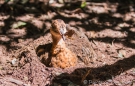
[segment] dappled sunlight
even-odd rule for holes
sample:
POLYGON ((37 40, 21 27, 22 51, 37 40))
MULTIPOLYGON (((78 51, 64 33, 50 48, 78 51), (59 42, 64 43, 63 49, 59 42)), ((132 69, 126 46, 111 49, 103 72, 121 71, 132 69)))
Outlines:
POLYGON ((39 86, 52 85, 61 85, 59 86, 71 85, 75 86, 76 85, 98 85, 96 86, 104 85, 108 86, 112 85, 122 85, 120 86, 134 85, 134 79, 135 47, 135 7, 135 0, 73 0, 18 0, 1 0, 0 3, 0 71, 0 84, 4 84, 8 85, 13 84, 13 86, 22 85, 30 85, 34 86, 41 85, 39 86), (46 66, 43 61, 45 59, 50 55, 52 40, 50 32, 50 28, 54 19, 61 19, 67 24, 66 28, 75 31, 73 38, 66 38, 65 41, 66 44, 69 49, 76 54, 79 59, 78 64, 73 67, 65 69, 56 68, 52 67, 51 68, 46 66), (87 65, 82 61, 85 59, 90 60, 86 58, 88 57, 93 60, 91 60, 87 65), (92 82, 86 84, 83 82, 85 80, 92 82), (9 80, 10 79, 4 78, 8 76, 14 78, 9 80), (40 57, 44 57, 42 61, 40 57), (16 80, 22 81, 18 83, 16 80), (93 55, 92 59, 89 57, 93 55))

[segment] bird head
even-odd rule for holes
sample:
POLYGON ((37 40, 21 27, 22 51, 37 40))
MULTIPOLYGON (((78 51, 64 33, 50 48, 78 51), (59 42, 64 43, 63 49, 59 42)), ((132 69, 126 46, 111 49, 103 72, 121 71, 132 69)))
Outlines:
POLYGON ((65 39, 65 33, 67 32, 66 25, 63 20, 59 19, 54 20, 52 21, 52 25, 50 26, 52 26, 52 30, 56 33, 60 34, 64 41, 65 39))

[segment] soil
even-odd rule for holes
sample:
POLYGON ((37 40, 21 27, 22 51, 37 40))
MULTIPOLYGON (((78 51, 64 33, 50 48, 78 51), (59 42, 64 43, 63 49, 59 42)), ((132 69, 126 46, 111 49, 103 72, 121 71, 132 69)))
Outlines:
POLYGON ((110 1, 106 0, 96 0, 86 1, 87 5, 83 8, 80 8, 80 1, 78 0, 67 2, 67 4, 59 3, 54 0, 54 2, 50 6, 46 6, 46 2, 38 3, 41 1, 35 3, 31 1, 30 5, 26 5, 26 7, 20 7, 25 5, 20 4, 16 5, 7 4, 1 5, 0 12, 0 73, 0 86, 135 86, 135 24, 135 2, 129 0, 125 1, 119 0, 110 1), (66 39, 66 43, 68 48, 76 54, 80 60, 76 66, 64 69, 58 68, 49 67, 44 64, 44 59, 43 57, 48 58, 51 47, 52 42, 51 35, 49 31, 50 26, 53 19, 60 19, 64 20, 66 24, 68 24, 78 33, 70 39, 66 39), (90 58, 89 64, 84 64, 84 61, 87 61, 89 56, 90 58), (35 6, 35 9, 31 8, 35 6), (78 3, 74 1, 79 1, 78 3))

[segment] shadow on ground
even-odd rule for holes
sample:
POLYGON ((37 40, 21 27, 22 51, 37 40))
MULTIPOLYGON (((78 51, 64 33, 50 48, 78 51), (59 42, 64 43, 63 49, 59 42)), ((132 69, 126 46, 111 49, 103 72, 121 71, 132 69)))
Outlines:
POLYGON ((120 60, 115 63, 111 65, 106 65, 101 67, 95 68, 88 68, 90 67, 84 68, 79 68, 74 70, 71 74, 67 74, 67 73, 59 75, 60 76, 55 77, 53 81, 58 83, 62 83, 60 84, 67 86, 64 84, 70 84, 68 83, 63 83, 62 81, 65 79, 67 79, 75 83, 76 84, 82 84, 83 86, 83 80, 88 80, 92 81, 88 84, 94 84, 91 82, 97 82, 97 83, 101 81, 101 82, 105 82, 107 80, 111 79, 116 76, 119 75, 124 72, 130 69, 135 67, 135 55, 132 56, 128 58, 122 59, 124 60, 120 60))
MULTIPOLYGON (((47 13, 48 11, 55 12, 56 14, 56 16, 52 17, 53 18, 48 20, 43 20, 42 23, 48 22, 50 23, 52 19, 57 19, 58 18, 62 19, 68 24, 72 21, 76 22, 80 22, 82 24, 76 24, 71 26, 75 26, 80 27, 88 31, 94 31, 98 32, 106 29, 110 29, 115 30, 115 27, 119 25, 121 23, 127 23, 133 25, 129 27, 122 27, 125 28, 131 28, 135 26, 134 23, 135 22, 131 19, 127 21, 123 20, 123 18, 121 17, 117 17, 111 16, 116 13, 120 13, 122 16, 129 12, 130 12, 133 10, 130 8, 134 7, 133 3, 135 3, 134 1, 124 1, 118 0, 112 1, 114 0, 109 1, 105 0, 102 1, 98 0, 90 0, 92 1, 87 1, 88 5, 86 6, 91 6, 95 5, 95 7, 98 6, 99 8, 103 6, 104 6, 104 4, 110 5, 110 6, 112 5, 117 8, 116 9, 115 11, 109 10, 107 10, 107 13, 99 13, 93 12, 88 8, 90 7, 82 8, 81 9, 81 11, 73 11, 74 10, 77 8, 80 8, 79 6, 80 1, 70 2, 65 3, 65 6, 59 9, 63 10, 63 13, 65 13, 69 15, 70 16, 65 16, 60 14, 57 7, 52 6, 54 7, 45 6, 46 2, 43 3, 43 2, 38 1, 34 3, 27 2, 25 5, 24 3, 24 5, 18 2, 14 4, 7 4, 1 5, 1 11, 3 14, 1 15, 9 14, 10 16, 8 19, 4 20, 5 25, 1 28, 1 34, 5 36, 9 37, 10 41, 4 42, 5 41, 1 41, 1 44, 3 44, 7 46, 9 50, 11 42, 18 42, 18 39, 27 39, 32 38, 34 39, 39 37, 45 34, 44 31, 45 30, 47 26, 44 24, 41 30, 36 26, 29 21, 26 21, 27 25, 23 27, 27 28, 26 29, 26 34, 19 37, 10 37, 8 33, 7 33, 11 28, 12 30, 11 25, 15 22, 19 21, 21 20, 16 20, 16 17, 27 14, 34 14, 35 18, 47 13), (25 6, 30 8, 35 6, 36 9, 40 9, 36 11, 27 10, 26 11, 25 6), (74 13, 72 14, 79 14, 80 18, 82 16, 81 14, 83 13, 84 15, 85 16, 81 18, 80 19, 75 16, 72 16, 71 18, 72 12, 72 10, 74 13), (65 9, 69 11, 70 12, 65 12, 64 8, 65 9), (93 20, 95 18, 97 19, 95 23, 93 20), (98 3, 101 3, 102 6, 98 5, 98 3), (108 23, 111 25, 106 25, 106 23, 108 23), (123 8, 123 5, 124 7, 126 3, 126 7, 123 8), (88 15, 86 18, 85 14, 88 15), (44 6, 44 9, 41 7, 44 6), (11 9, 12 7, 13 9, 13 10, 11 9), (77 4, 75 3, 78 2, 77 4), (19 5, 16 4, 18 3, 19 5), (7 9, 2 9, 5 8, 7 9)), ((122 29, 117 31, 124 32, 125 30, 128 34, 127 37, 123 38, 126 42, 128 40, 129 44, 128 46, 126 43, 124 45, 128 47, 133 47, 129 45, 132 45, 135 45, 129 42, 132 40, 130 39, 131 37, 133 41, 135 39, 134 36, 135 32, 130 31, 130 29, 122 29)), ((104 38, 102 38, 105 43, 106 37, 104 38)), ((100 38, 96 38, 98 39, 94 39, 99 41, 100 38)), ((110 39, 112 39, 111 36, 110 39)), ((94 40, 93 38, 92 40, 94 40)))

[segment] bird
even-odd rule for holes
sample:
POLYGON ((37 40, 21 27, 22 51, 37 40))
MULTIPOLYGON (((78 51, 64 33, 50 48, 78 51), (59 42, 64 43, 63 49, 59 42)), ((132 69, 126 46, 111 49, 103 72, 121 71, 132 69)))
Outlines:
POLYGON ((89 65, 94 63, 97 57, 97 56, 91 44, 91 43, 88 38, 85 34, 84 32, 79 31, 77 27, 70 26, 70 25, 66 23, 61 19, 54 19, 56 20, 52 20, 50 30, 49 28, 49 33, 44 36, 44 39, 47 40, 43 42, 43 44, 37 47, 36 52, 38 56, 40 61, 48 67, 57 67, 64 68, 77 65, 80 64, 89 65))
POLYGON ((75 53, 73 52, 68 48, 67 47, 65 41, 66 36, 70 37, 75 33, 71 30, 68 31, 66 28, 67 27, 64 21, 60 19, 56 19, 54 20, 53 20, 51 25, 50 32, 52 36, 52 47, 50 53, 51 53, 50 57, 51 55, 51 60, 49 65, 53 67, 57 67, 61 68, 65 69, 63 68, 68 68, 76 65, 78 60, 78 59, 75 53))

